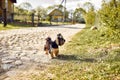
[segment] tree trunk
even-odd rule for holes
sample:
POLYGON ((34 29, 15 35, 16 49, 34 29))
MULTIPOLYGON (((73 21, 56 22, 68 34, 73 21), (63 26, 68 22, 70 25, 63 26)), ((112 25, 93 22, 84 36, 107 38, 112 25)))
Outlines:
POLYGON ((6 9, 3 9, 3 17, 4 27, 8 26, 7 25, 7 16, 6 9))
POLYGON ((113 0, 114 6, 116 8, 117 8, 117 4, 116 0, 113 0))
POLYGON ((32 13, 32 26, 34 26, 34 13, 32 13))

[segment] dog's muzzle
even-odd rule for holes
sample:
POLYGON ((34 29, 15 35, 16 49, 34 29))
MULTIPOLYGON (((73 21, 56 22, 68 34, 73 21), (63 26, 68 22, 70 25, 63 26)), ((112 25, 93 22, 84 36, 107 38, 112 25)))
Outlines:
POLYGON ((65 39, 61 38, 59 40, 59 46, 61 46, 65 43, 65 39))

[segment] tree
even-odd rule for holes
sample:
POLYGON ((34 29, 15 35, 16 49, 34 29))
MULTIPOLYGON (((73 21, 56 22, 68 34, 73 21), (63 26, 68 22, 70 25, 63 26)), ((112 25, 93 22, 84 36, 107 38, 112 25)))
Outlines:
POLYGON ((31 16, 29 15, 31 15, 32 5, 31 4, 27 2, 24 2, 19 5, 15 7, 15 11, 18 15, 19 19, 20 19, 25 22, 28 22, 26 21, 31 20, 31 16), (25 17, 20 17, 21 15, 25 17))
POLYGON ((20 4, 19 7, 20 8, 24 9, 25 10, 31 10, 32 9, 32 5, 31 4, 27 2, 24 2, 20 4))
POLYGON ((76 21, 81 23, 85 23, 84 18, 83 20, 83 15, 87 14, 86 13, 86 11, 85 10, 81 8, 77 8, 74 12, 74 17, 76 21))
POLYGON ((117 1, 115 0, 113 0, 113 4, 116 9, 117 7, 117 1))
POLYGON ((6 27, 7 25, 7 12, 6 8, 3 8, 2 5, 2 1, 0 1, 0 10, 3 11, 3 16, 2 17, 4 18, 2 18, 4 25, 2 26, 6 27))
POLYGON ((120 22, 119 24, 120 20, 120 1, 118 0, 119 1, 114 0, 110 0, 110 2, 103 2, 102 7, 99 11, 100 20, 103 27, 104 26, 108 28, 110 28, 114 30, 116 29, 120 29, 120 22))
POLYGON ((95 20, 96 14, 94 8, 95 7, 91 4, 93 3, 87 2, 84 4, 84 7, 76 8, 75 13, 74 12, 75 16, 77 14, 82 14, 84 19, 87 26, 93 26, 95 24, 95 20))
POLYGON ((38 24, 40 20, 41 22, 44 18, 45 20, 45 18, 47 14, 47 10, 41 6, 39 6, 35 9, 37 16, 38 14, 38 24))
POLYGON ((87 12, 95 9, 94 8, 94 7, 92 3, 88 2, 84 3, 84 8, 86 11, 87 12))
POLYGON ((56 9, 56 8, 62 11, 63 11, 64 7, 63 5, 52 5, 54 6, 50 6, 46 9, 49 11, 50 10, 56 9))
POLYGON ((19 14, 24 14, 25 12, 23 11, 26 11, 18 6, 15 6, 14 9, 14 13, 19 14))

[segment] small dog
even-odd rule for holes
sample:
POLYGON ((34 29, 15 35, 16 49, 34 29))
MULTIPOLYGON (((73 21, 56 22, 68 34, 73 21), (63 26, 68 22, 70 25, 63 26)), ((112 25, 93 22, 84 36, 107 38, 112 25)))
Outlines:
POLYGON ((47 37, 46 40, 46 44, 44 46, 44 50, 48 56, 48 53, 50 53, 52 59, 53 58, 55 57, 53 56, 57 57, 59 52, 59 46, 62 46, 65 42, 65 40, 61 34, 60 32, 58 35, 57 33, 57 37, 56 40, 52 41, 50 37, 47 37))

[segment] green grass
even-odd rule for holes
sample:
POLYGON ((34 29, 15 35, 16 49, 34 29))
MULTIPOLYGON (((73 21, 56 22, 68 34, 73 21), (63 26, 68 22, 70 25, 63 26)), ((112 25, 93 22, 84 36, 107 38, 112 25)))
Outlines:
POLYGON ((15 27, 11 25, 7 25, 6 27, 3 27, 3 24, 0 24, 0 30, 4 30, 13 29, 18 29, 18 27, 15 27))
POLYGON ((65 51, 63 51, 63 54, 57 59, 53 60, 52 64, 51 64, 47 67, 46 68, 43 73, 41 73, 38 75, 33 75, 35 74, 30 75, 31 79, 34 80, 72 80, 120 80, 120 38, 118 38, 120 35, 120 34, 115 34, 111 36, 110 36, 108 32, 100 31, 104 29, 99 30, 95 30, 85 29, 75 35, 70 42, 69 42, 65 45, 66 47, 65 51))
POLYGON ((82 55, 82 57, 85 53, 85 57, 88 56, 86 57, 90 56, 92 57, 98 53, 108 53, 112 48, 113 47, 119 47, 120 45, 120 38, 118 37, 120 37, 119 33, 115 34, 110 36, 108 36, 108 33, 104 33, 104 32, 100 30, 96 30, 84 29, 84 30, 76 34, 68 44, 66 45, 67 51, 66 53, 70 53, 72 52, 73 54, 82 55))
MULTIPOLYGON (((27 28, 33 27, 32 24, 33 23, 27 22, 26 24, 23 20, 23 22, 21 21, 19 22, 11 23, 7 24, 6 28, 5 26, 4 28, 2 23, 0 23, 0 30, 5 30, 14 29, 27 28)), ((64 25, 62 24, 67 25, 72 23, 67 22, 63 23, 64 22, 57 22, 59 23, 55 22, 54 23, 53 21, 51 26, 58 25, 64 25)), ((50 26, 50 25, 49 21, 42 21, 42 23, 38 26, 50 26)), ((38 23, 36 20, 34 26, 37 26, 37 22, 38 23)))
MULTIPOLYGON (((67 22, 51 22, 52 25, 63 25, 64 24, 65 25, 69 25, 73 23, 67 22)), ((42 21, 42 24, 49 24, 50 26, 50 22, 48 21, 42 21)))
POLYGON ((113 64, 106 63, 102 62, 104 63, 92 63, 82 62, 78 63, 73 61, 74 62, 67 62, 63 64, 55 64, 54 62, 53 66, 48 67, 50 68, 45 68, 48 70, 46 70, 42 73, 41 73, 38 75, 37 76, 33 74, 32 76, 31 74, 31 79, 34 80, 51 80, 49 79, 54 80, 119 80, 120 78, 120 66, 118 62, 117 64, 117 62, 113 64))
POLYGON ((14 29, 27 28, 32 27, 32 25, 28 24, 16 23, 10 23, 12 24, 7 24, 7 26, 5 27, 3 27, 3 24, 0 24, 0 30, 5 30, 14 29))

